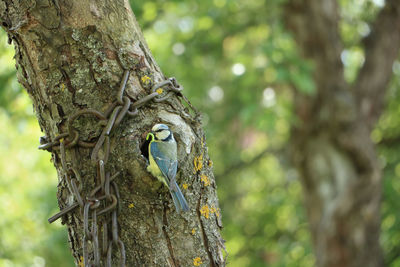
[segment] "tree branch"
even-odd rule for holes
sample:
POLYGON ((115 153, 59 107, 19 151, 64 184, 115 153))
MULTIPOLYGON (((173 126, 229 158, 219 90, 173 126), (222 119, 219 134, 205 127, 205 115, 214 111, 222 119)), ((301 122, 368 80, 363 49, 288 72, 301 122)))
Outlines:
POLYGON ((400 144, 400 136, 394 136, 392 137, 388 137, 384 138, 380 141, 378 143, 379 147, 380 146, 390 147, 395 146, 400 144))
POLYGON ((260 160, 269 155, 273 154, 274 155, 280 154, 283 151, 279 150, 272 149, 268 147, 248 161, 240 160, 237 161, 231 164, 223 170, 220 174, 216 174, 216 179, 220 179, 221 177, 225 177, 230 175, 236 171, 240 171, 256 163, 260 160))
POLYGON ((372 127, 382 112, 384 101, 385 91, 392 75, 392 66, 394 61, 398 55, 400 46, 400 1, 396 0, 388 0, 384 8, 382 9, 374 23, 371 34, 365 40, 365 63, 361 69, 353 89, 358 96, 361 113, 368 122, 369 126, 372 127))

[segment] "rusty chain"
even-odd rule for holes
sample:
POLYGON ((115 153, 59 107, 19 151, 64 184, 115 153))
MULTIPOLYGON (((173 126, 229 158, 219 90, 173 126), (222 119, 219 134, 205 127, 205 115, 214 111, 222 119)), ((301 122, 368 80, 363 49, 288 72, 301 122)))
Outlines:
POLYGON ((138 109, 151 101, 158 103, 167 99, 175 93, 179 94, 183 89, 177 82, 175 78, 170 78, 153 86, 149 94, 134 102, 128 96, 124 96, 126 85, 131 71, 125 70, 117 95, 117 99, 104 113, 90 108, 80 110, 67 118, 67 131, 57 136, 51 141, 41 138, 39 149, 50 151, 58 150, 63 171, 62 181, 65 181, 68 189, 75 201, 47 220, 51 223, 79 207, 83 216, 83 239, 82 258, 84 267, 95 266, 112 266, 112 258, 113 246, 119 249, 119 260, 120 266, 125 266, 126 259, 125 246, 118 233, 118 211, 120 207, 120 198, 118 186, 114 180, 121 172, 119 171, 112 175, 104 170, 109 159, 110 153, 110 134, 121 122, 126 115, 133 116, 138 115, 138 109), (66 149, 77 147, 92 148, 91 159, 97 163, 97 179, 98 185, 85 197, 81 196, 83 184, 82 178, 78 170, 69 163, 66 158, 66 149), (74 121, 79 117, 84 115, 91 115, 98 119, 104 127, 100 135, 95 142, 88 140, 81 140, 78 132, 73 126, 74 121), (111 220, 111 240, 109 240, 110 229, 109 222, 111 220), (104 153, 99 157, 99 152, 103 148, 104 153), (93 252, 90 256, 89 250, 93 252), (100 237, 102 241, 98 242, 100 237))

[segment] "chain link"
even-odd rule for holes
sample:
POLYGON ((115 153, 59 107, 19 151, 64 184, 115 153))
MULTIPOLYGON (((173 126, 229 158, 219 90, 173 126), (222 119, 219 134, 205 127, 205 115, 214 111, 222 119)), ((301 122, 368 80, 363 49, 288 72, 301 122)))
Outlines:
POLYGON ((103 113, 93 109, 82 109, 67 118, 67 132, 62 133, 49 142, 46 137, 42 137, 39 149, 50 151, 59 151, 64 180, 70 193, 74 196, 74 202, 47 220, 51 223, 79 207, 83 216, 83 263, 85 267, 104 265, 108 267, 112 267, 112 258, 113 246, 116 246, 119 252, 119 260, 120 266, 125 267, 126 259, 125 246, 118 233, 118 212, 121 208, 119 190, 117 184, 114 180, 121 172, 119 171, 112 175, 104 170, 109 159, 110 153, 110 132, 119 125, 126 115, 133 116, 138 115, 138 109, 151 101, 158 103, 164 101, 175 93, 181 95, 182 88, 177 82, 175 78, 170 78, 155 85, 151 89, 150 94, 134 102, 128 96, 124 96, 125 89, 131 72, 125 70, 117 95, 117 100, 103 113), (78 147, 92 148, 91 159, 97 163, 97 179, 99 184, 85 197, 81 196, 83 184, 79 171, 68 163, 66 157, 66 149, 78 147), (84 115, 91 115, 98 119, 104 127, 97 141, 81 140, 79 133, 73 126, 76 119, 84 115), (111 215, 111 242, 109 238, 109 220, 111 215), (99 157, 99 152, 103 148, 104 154, 99 157), (99 225, 101 225, 101 233, 99 233, 99 225), (99 218, 100 214, 106 217, 99 218), (100 246, 99 237, 102 241, 100 246))

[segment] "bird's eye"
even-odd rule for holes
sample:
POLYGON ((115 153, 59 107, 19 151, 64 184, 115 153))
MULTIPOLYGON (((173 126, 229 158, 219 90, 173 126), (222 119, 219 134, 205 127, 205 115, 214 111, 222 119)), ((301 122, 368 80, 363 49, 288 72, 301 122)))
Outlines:
POLYGON ((159 129, 154 132, 159 132, 163 131, 163 129, 159 129))

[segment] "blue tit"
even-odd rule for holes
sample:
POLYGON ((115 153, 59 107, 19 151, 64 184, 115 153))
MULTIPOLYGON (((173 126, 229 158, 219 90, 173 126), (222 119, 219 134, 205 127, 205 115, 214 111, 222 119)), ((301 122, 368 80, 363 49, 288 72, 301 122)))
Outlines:
POLYGON ((181 211, 188 211, 189 209, 187 202, 176 182, 177 164, 177 144, 171 131, 166 124, 155 124, 152 129, 151 132, 147 135, 146 140, 150 139, 149 146, 149 165, 147 169, 150 173, 167 186, 169 190, 178 214, 181 211))

